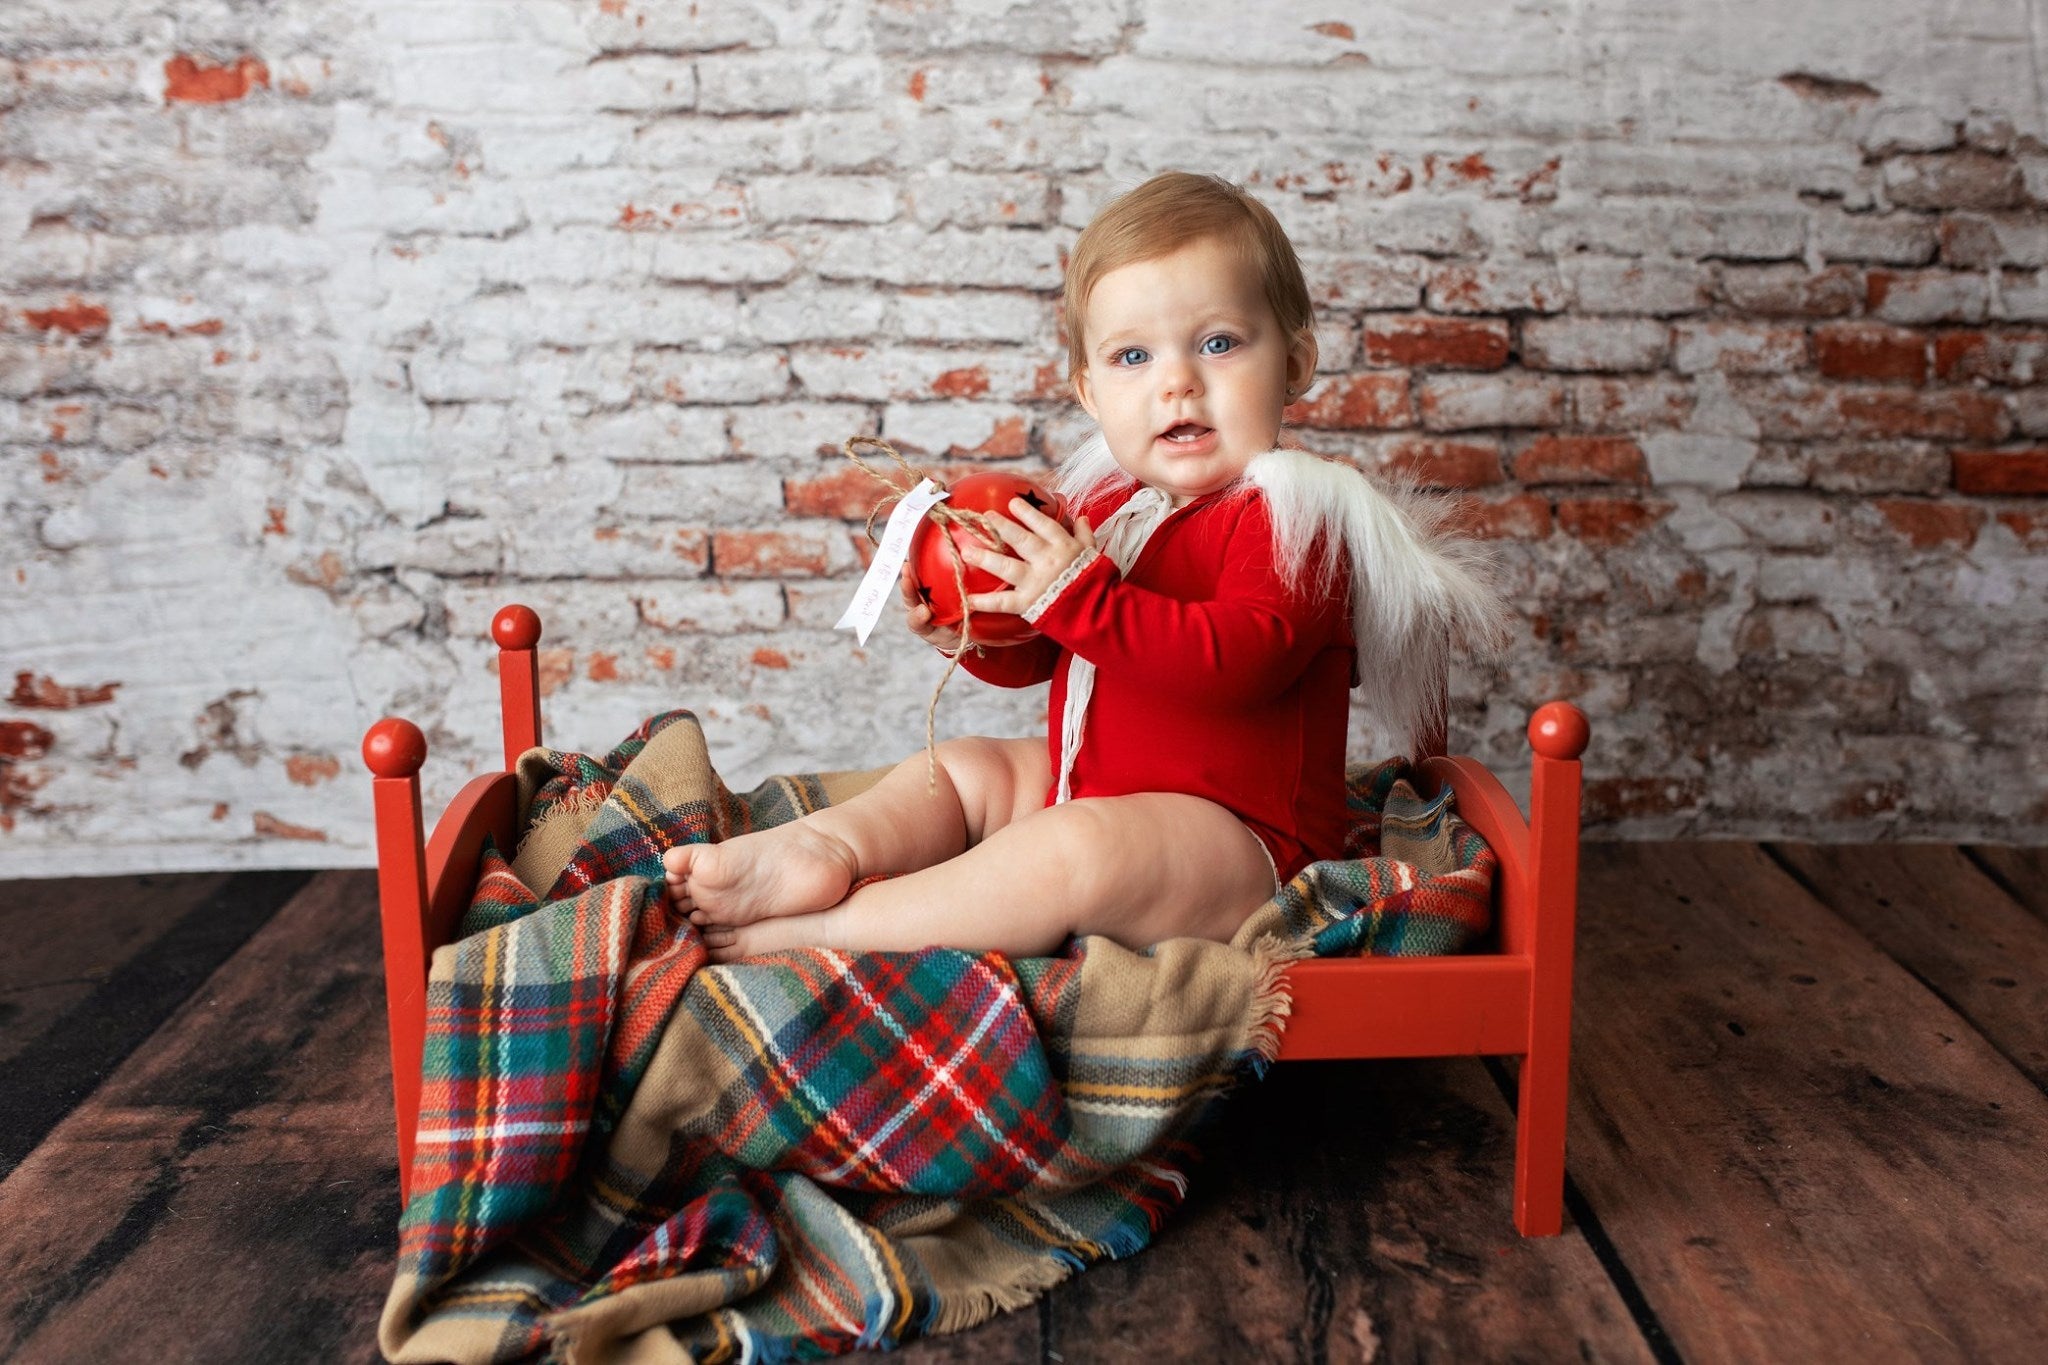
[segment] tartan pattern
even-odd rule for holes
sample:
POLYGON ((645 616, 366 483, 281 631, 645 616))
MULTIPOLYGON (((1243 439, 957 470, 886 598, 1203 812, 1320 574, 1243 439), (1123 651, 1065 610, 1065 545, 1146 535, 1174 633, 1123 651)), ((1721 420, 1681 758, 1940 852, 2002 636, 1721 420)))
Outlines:
POLYGON ((660 884, 660 850, 778 823, 828 803, 820 778, 778 778, 735 796, 711 773, 693 715, 655 715, 602 758, 536 749, 519 763, 530 831, 546 821, 580 821, 580 836, 545 895, 535 895, 499 849, 487 846, 461 940, 435 953, 429 988, 423 1103, 398 1271, 379 1334, 393 1361, 664 1358, 702 1361, 806 1359, 966 1327, 1097 1261, 1139 1251, 1178 1202, 1223 1095, 1270 1060, 1281 1023, 1274 972, 1291 955, 1454 951, 1487 929, 1494 856, 1441 799, 1421 802, 1395 762, 1350 772, 1347 860, 1309 866, 1247 925, 1283 940, 1277 950, 1178 940, 1136 953, 1103 939, 1076 939, 1061 958, 1019 960, 949 950, 854 955, 815 948, 711 968, 693 926, 670 914, 660 884))

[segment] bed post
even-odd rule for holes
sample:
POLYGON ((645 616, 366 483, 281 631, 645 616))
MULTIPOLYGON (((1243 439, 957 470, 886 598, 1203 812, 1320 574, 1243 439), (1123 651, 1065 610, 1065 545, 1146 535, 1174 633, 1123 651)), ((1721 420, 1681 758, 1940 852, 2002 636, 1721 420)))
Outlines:
POLYGON ((372 774, 379 892, 394 1097, 401 1203, 407 1196, 421 1093, 421 1057, 424 1039, 426 962, 429 949, 425 941, 427 899, 424 831, 418 774, 427 753, 423 733, 410 721, 386 717, 372 725, 363 739, 362 756, 372 774))
POLYGON ((1514 1218, 1523 1236, 1550 1236, 1561 1230, 1581 786, 1580 757, 1590 737, 1587 719, 1577 707, 1559 700, 1538 708, 1527 730, 1534 754, 1530 800, 1530 880, 1535 889, 1529 1043, 1519 1073, 1514 1218))
POLYGON ((506 772, 515 771, 519 755, 542 743, 537 646, 542 629, 538 614, 525 605, 513 604, 501 608, 492 621, 492 635, 500 647, 499 670, 501 693, 501 712, 506 772))

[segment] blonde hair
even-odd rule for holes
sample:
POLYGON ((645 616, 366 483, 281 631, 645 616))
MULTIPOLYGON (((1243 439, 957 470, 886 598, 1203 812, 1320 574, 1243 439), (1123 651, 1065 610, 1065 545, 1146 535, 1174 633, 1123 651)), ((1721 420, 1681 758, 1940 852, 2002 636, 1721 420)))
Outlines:
POLYGON ((1235 250, 1241 261, 1257 271, 1265 297, 1285 336, 1292 337, 1313 325, 1313 310, 1299 262, 1286 234, 1270 210, 1238 186, 1216 176, 1168 170, 1112 200, 1101 209, 1077 240, 1066 273, 1062 315, 1069 345, 1069 383, 1086 367, 1085 308, 1095 285, 1108 273, 1123 266, 1164 256, 1198 240, 1217 238, 1235 250))

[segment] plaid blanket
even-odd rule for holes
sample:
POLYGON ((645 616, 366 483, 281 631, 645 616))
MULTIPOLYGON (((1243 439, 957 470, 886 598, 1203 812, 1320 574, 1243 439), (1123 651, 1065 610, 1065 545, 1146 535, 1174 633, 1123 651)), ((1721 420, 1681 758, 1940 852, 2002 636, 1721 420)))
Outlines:
POLYGON ((392 1361, 720 1362, 807 1359, 961 1329, 1023 1303, 1090 1263, 1139 1251, 1178 1202, 1219 1099, 1274 1058, 1286 1015, 1284 966, 1309 954, 1456 952, 1488 927, 1494 856, 1441 798, 1422 801, 1394 762, 1350 772, 1347 858, 1308 867, 1229 944, 1179 939, 1137 953, 1100 938, 1075 939, 1060 958, 1021 960, 949 950, 851 955, 817 948, 712 968, 693 926, 670 912, 661 890, 660 851, 782 822, 858 792, 879 773, 779 777, 738 795, 719 782, 694 715, 658 714, 602 758, 536 748, 517 767, 528 832, 512 860, 489 847, 460 939, 433 956, 416 1157, 379 1344, 392 1361))

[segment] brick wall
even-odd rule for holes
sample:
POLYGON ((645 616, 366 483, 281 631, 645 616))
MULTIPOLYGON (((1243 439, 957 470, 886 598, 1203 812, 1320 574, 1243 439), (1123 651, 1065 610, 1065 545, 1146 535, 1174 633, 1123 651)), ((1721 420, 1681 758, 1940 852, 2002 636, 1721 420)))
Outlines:
MULTIPOLYGON (((1515 775, 1529 708, 1563 694, 1593 713, 1589 816, 1619 834, 2048 838, 2048 387, 2048 147, 2027 6, 1998 0, 1823 6, 1241 4, 968 0, 659 5, 638 0, 282 0, 262 6, 156 0, 12 0, 0 13, 0 714, 0 875, 368 861, 368 799, 355 745, 378 714, 407 714, 429 734, 428 802, 496 759, 487 620, 511 599, 542 611, 551 738, 598 748, 657 708, 699 709, 728 775, 880 763, 915 749, 937 661, 896 628, 860 647, 830 630, 859 572, 867 490, 835 454, 846 435, 877 432, 931 464, 1044 467, 1086 430, 1062 389, 1056 298, 1064 252, 1099 202, 1165 166, 1217 171, 1252 186, 1291 229, 1318 297, 1325 374, 1293 415, 1310 445, 1451 489, 1503 551, 1524 625, 1508 661, 1455 679, 1454 739, 1515 775)), ((943 702, 944 731, 1036 732, 1041 701, 957 682, 943 702)))

